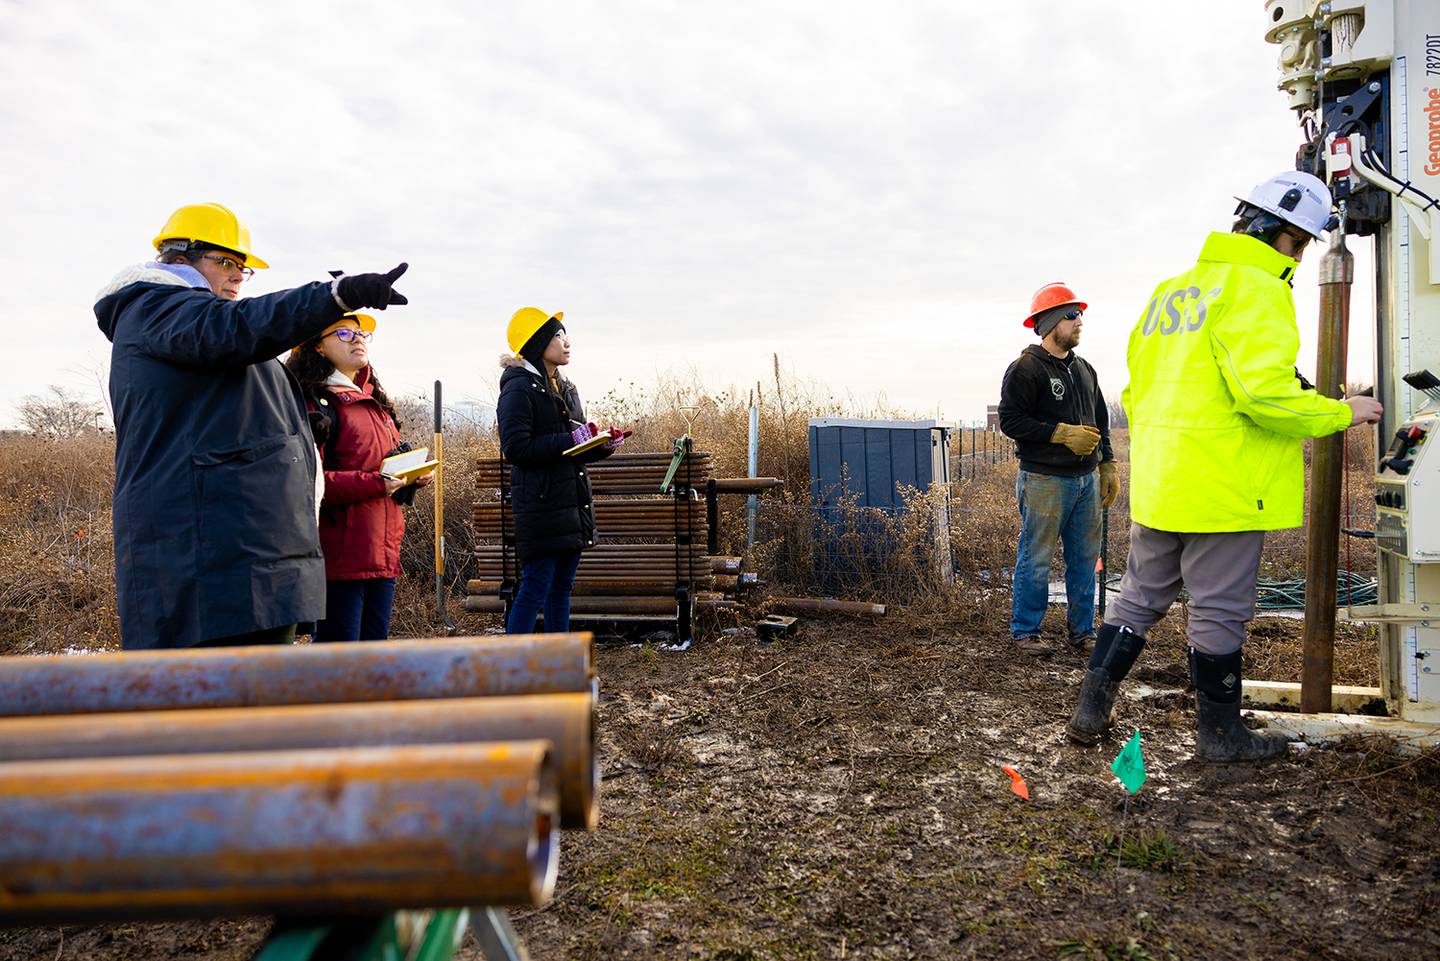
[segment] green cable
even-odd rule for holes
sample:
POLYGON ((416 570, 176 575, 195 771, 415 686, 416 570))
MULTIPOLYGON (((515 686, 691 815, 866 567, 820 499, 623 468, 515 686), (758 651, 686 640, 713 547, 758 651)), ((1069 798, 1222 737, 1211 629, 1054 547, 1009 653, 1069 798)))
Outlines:
MULTIPOLYGON (((1303 610, 1305 606, 1305 578, 1287 580, 1258 580, 1256 585, 1257 611, 1303 610)), ((1379 604, 1377 580, 1348 571, 1340 571, 1337 576, 1336 593, 1337 606, 1366 606, 1379 604)), ((1106 577, 1106 589, 1117 592, 1121 578, 1119 574, 1106 577)), ((1188 600, 1188 594, 1182 590, 1181 597, 1188 600)))

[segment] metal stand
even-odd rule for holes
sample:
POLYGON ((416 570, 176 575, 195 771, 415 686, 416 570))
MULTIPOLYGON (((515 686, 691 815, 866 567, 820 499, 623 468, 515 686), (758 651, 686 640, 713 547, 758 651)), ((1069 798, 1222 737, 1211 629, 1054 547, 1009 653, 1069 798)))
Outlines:
POLYGON ((470 927, 478 942, 486 961, 529 961, 529 955, 503 908, 488 907, 472 909, 470 927))
POLYGON ((322 920, 281 920, 251 961, 397 961, 448 961, 455 957, 467 928, 474 934, 486 961, 529 961, 529 955, 503 908, 491 907, 426 911, 397 911, 378 918, 353 918, 322 920))
MULTIPOLYGON (((691 643, 693 631, 693 616, 692 593, 690 581, 692 563, 691 548, 694 541, 693 520, 689 505, 696 494, 693 487, 692 441, 688 434, 675 442, 675 458, 667 475, 670 491, 674 498, 675 596, 677 608, 676 631, 676 645, 683 649, 691 643), (678 468, 683 466, 683 482, 676 476, 678 468)), ((707 488, 713 490, 714 483, 712 479, 707 488)))
POLYGON ((500 465, 501 545, 501 582, 498 595, 503 603, 505 620, 507 624, 518 583, 520 565, 515 549, 516 541, 514 533, 512 492, 512 480, 509 464, 501 458, 500 465))

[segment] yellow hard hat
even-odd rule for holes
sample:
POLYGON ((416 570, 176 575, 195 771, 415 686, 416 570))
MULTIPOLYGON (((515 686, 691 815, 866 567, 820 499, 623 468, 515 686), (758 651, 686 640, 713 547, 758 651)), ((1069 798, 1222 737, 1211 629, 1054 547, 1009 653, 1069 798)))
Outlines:
POLYGON ((552 319, 559 321, 563 320, 563 311, 552 314, 535 307, 523 307, 515 312, 509 322, 507 329, 507 341, 512 351, 518 355, 524 344, 552 319))
POLYGON ((243 256, 246 266, 254 268, 268 268, 268 264, 256 256, 250 249, 250 235, 248 230, 228 208, 216 203, 204 203, 183 206, 172 213, 158 235, 154 239, 153 243, 158 252, 165 240, 199 241, 232 251, 243 256))

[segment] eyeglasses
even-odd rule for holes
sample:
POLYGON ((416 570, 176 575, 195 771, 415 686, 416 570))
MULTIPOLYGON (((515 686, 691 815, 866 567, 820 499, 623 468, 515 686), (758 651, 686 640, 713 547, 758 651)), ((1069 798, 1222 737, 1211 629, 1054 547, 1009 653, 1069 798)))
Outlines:
POLYGON ((350 343, 358 340, 362 342, 367 343, 371 341, 373 337, 373 332, 364 331, 352 328, 340 328, 332 332, 339 340, 346 343, 350 343))
POLYGON ((200 259, 209 260, 232 272, 238 272, 247 280, 254 275, 254 269, 247 267, 231 258, 215 254, 206 253, 200 255, 200 259))
POLYGON ((1068 321, 1073 321, 1083 316, 1083 310, 1079 309, 1073 309, 1062 315, 1062 319, 1068 321))

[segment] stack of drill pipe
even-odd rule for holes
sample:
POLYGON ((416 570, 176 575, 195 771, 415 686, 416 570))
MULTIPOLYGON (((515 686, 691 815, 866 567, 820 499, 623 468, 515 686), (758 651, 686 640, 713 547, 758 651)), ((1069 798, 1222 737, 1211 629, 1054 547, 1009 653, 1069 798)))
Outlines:
MULTIPOLYGON (((602 461, 591 464, 585 468, 594 492, 625 490, 658 491, 671 462, 672 453, 631 453, 619 452, 602 461)), ((683 460, 676 473, 676 482, 683 484, 688 480, 691 487, 702 489, 712 473, 711 456, 704 452, 692 452, 683 460)), ((492 458, 480 460, 477 465, 476 486, 480 488, 498 488, 502 486, 503 472, 509 469, 505 462, 492 458)))
MULTIPOLYGON (((592 580, 601 579, 643 581, 672 580, 678 576, 689 583, 704 580, 712 576, 710 561, 704 550, 704 544, 681 545, 678 559, 676 546, 652 544, 602 544, 582 552, 576 580, 592 580)), ((484 581, 497 581, 517 575, 519 564, 513 547, 509 552, 509 570, 506 569, 501 546, 483 545, 474 549, 477 579, 484 581)))
MULTIPOLYGON (((673 617, 677 612, 677 599, 672 595, 668 597, 660 596, 602 596, 590 595, 572 596, 570 606, 573 614, 661 615, 673 617)), ((497 596, 470 595, 465 598, 464 609, 473 613, 502 613, 505 609, 503 600, 497 596)))
POLYGON ((371 914, 400 908, 545 903, 553 889, 557 865, 554 782, 547 741, 528 740, 471 744, 19 761, 0 764, 0 921, 10 925, 59 924, 105 920, 266 914, 371 914))
POLYGON ((532 739, 548 741, 552 746, 561 827, 591 830, 596 824, 598 775, 593 748, 594 685, 589 690, 564 693, 330 704, 294 704, 286 706, 142 711, 110 714, 102 719, 90 714, 28 716, 0 720, 0 762, 129 756, 471 743, 532 739))
POLYGON ((0 726, 0 925, 265 913, 370 913, 407 907, 544 903, 553 888, 557 859, 554 831, 560 827, 592 828, 596 821, 593 717, 595 690, 588 633, 332 645, 160 650, 83 657, 0 658, 0 726))
MULTIPOLYGON (((652 498, 596 499, 594 505, 597 532, 604 538, 672 538, 679 532, 687 532, 694 538, 704 541, 708 530, 704 503, 697 502, 677 503, 673 498, 656 497, 652 498)), ((475 532, 479 538, 495 539, 512 529, 514 521, 509 509, 496 502, 480 502, 473 507, 472 520, 475 532)))
MULTIPOLYGON (((577 580, 572 587, 572 597, 608 597, 631 596, 636 597, 659 596, 674 597, 679 582, 671 579, 637 580, 603 579, 577 580)), ((467 593, 471 595, 498 595, 502 587, 503 581, 473 579, 466 582, 467 593)))

